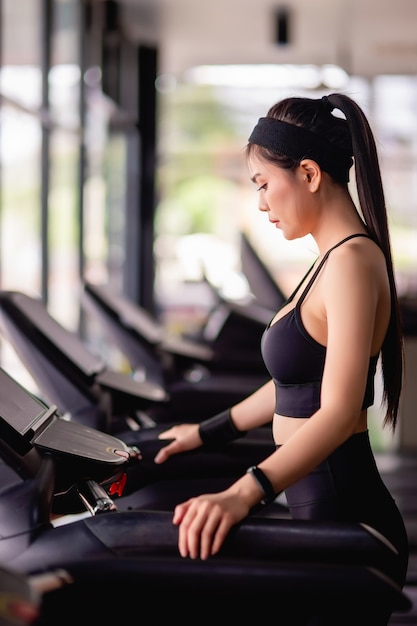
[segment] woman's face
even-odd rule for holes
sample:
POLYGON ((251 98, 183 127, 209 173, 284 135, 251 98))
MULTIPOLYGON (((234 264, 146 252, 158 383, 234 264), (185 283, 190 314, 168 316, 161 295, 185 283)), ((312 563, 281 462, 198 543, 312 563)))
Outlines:
POLYGON ((267 213, 269 221, 277 228, 281 229, 285 238, 289 240, 305 236, 310 233, 312 228, 311 195, 308 190, 306 175, 299 166, 295 172, 283 169, 267 161, 261 159, 252 153, 249 158, 249 172, 251 180, 256 184, 259 195, 259 202, 258 207, 260 211, 267 213))

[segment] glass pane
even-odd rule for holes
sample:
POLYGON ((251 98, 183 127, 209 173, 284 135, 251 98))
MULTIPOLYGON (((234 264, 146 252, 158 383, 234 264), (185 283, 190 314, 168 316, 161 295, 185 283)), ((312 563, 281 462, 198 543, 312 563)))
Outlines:
POLYGON ((16 108, 3 105, 0 116, 0 154, 2 169, 2 200, 0 230, 1 244, 1 285, 3 289, 21 290, 39 293, 41 288, 40 215, 40 168, 41 132, 38 120, 16 108))
POLYGON ((41 43, 42 39, 41 26, 41 0, 2 0, 1 6, 2 10, 2 43, 1 60, 3 68, 1 78, 1 93, 17 101, 22 106, 37 109, 41 106, 41 75, 39 71, 41 60, 41 43))
POLYGON ((38 294, 41 287, 40 228, 40 171, 41 129, 37 113, 41 104, 42 82, 40 63, 41 19, 40 4, 39 0, 23 0, 17 3, 12 0, 3 0, 2 5, 2 67, 0 71, 0 92, 3 97, 0 118, 0 154, 2 173, 2 202, 0 220, 1 254, 1 284, 3 289, 27 290, 38 294))
POLYGON ((50 186, 48 202, 49 265, 48 290, 48 307, 52 315, 66 326, 77 329, 79 313, 79 275, 78 252, 79 229, 78 206, 78 137, 64 130, 57 129, 52 133, 50 147, 51 160, 50 175, 50 186))
MULTIPOLYGON (((41 288, 41 243, 40 239, 41 209, 40 183, 41 177, 41 127, 38 113, 41 105, 42 81, 40 65, 41 55, 41 0, 2 0, 2 46, 0 76, 0 91, 2 98, 0 113, 0 157, 1 179, 0 232, 0 288, 21 291, 39 295, 41 288)), ((23 384, 35 391, 35 386, 28 372, 22 366, 11 346, 1 343, 1 364, 23 384)))
POLYGON ((79 150, 81 138, 80 127, 80 79, 78 33, 79 4, 77 0, 56 0, 54 7, 54 18, 51 57, 51 67, 48 78, 49 88, 49 101, 51 122, 49 176, 48 219, 49 268, 48 285, 48 306, 50 313, 64 325, 74 330, 77 328, 79 315, 79 238, 80 234, 79 221, 79 150))

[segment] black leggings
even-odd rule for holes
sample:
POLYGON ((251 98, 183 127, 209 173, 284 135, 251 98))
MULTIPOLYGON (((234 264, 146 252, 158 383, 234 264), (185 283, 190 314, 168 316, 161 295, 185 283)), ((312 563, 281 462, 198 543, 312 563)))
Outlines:
POLYGON ((367 524, 380 533, 397 549, 399 556, 395 580, 402 588, 406 577, 409 552, 407 534, 401 513, 381 477, 370 444, 368 431, 353 435, 312 472, 285 491, 287 502, 292 518, 302 520, 343 521, 367 524))

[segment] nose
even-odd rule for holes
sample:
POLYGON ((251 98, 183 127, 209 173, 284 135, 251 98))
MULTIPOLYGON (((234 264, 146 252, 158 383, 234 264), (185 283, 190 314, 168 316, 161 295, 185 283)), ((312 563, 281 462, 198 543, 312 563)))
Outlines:
POLYGON ((263 212, 269 211, 268 210, 269 208, 265 199, 264 194, 262 191, 260 191, 259 196, 258 205, 258 209, 263 212))

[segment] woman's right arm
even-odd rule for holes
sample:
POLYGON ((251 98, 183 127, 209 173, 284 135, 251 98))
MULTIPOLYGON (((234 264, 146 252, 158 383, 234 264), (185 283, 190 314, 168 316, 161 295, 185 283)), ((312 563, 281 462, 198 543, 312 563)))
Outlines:
POLYGON ((270 380, 245 399, 235 405, 231 409, 231 414, 233 422, 237 429, 241 431, 248 431, 271 422, 274 414, 275 406, 275 386, 273 380, 270 380))
MULTIPOLYGON (((271 421, 274 413, 275 401, 275 387, 273 381, 270 380, 246 398, 232 407, 230 411, 230 415, 234 426, 238 431, 245 432, 264 425, 271 421)), ((159 439, 166 439, 173 440, 168 445, 161 448, 155 457, 155 463, 162 463, 174 454, 176 454, 197 448, 203 445, 199 430, 201 424, 197 423, 188 423, 174 426, 159 434, 159 439)))

